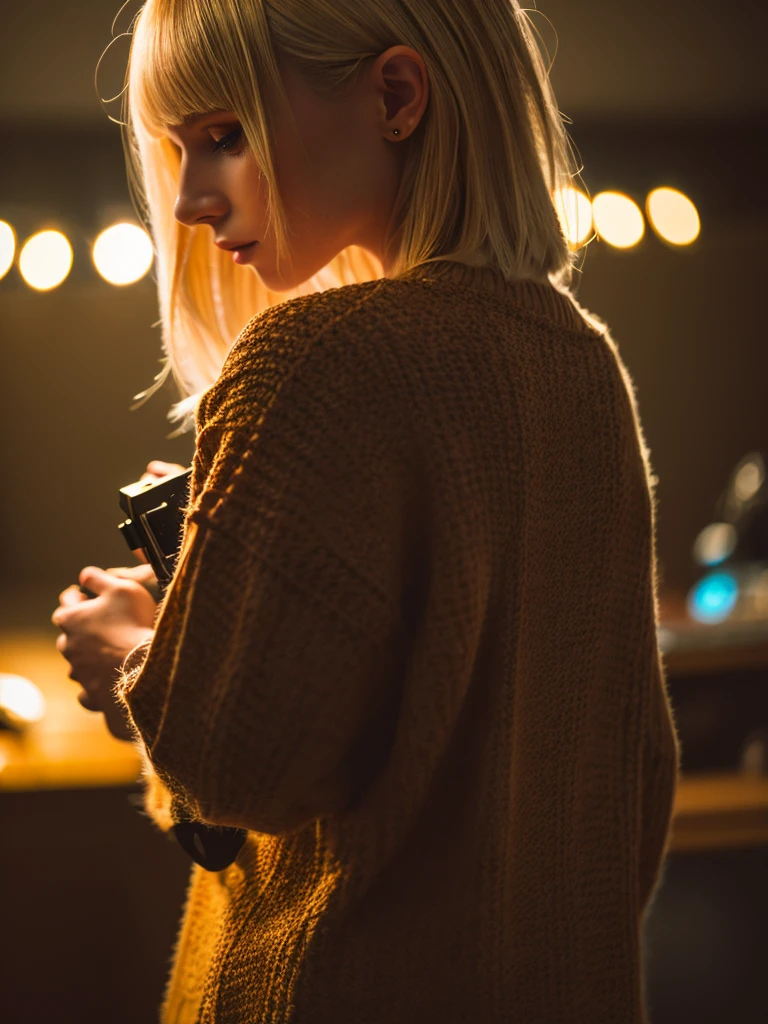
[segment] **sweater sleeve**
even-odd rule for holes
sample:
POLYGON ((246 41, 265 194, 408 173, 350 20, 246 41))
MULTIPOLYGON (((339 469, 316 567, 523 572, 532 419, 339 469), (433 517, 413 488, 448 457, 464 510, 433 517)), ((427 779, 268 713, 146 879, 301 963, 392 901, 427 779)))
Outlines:
POLYGON ((404 668, 404 639, 398 598, 403 560, 404 478, 391 427, 398 417, 381 418, 382 381, 360 365, 326 380, 317 378, 315 357, 290 377, 258 422, 244 377, 207 402, 206 436, 220 438, 206 482, 188 514, 182 550, 143 662, 123 675, 119 690, 151 767, 194 819, 279 835, 298 830, 313 819, 346 810, 368 784, 385 757, 394 727, 404 668))

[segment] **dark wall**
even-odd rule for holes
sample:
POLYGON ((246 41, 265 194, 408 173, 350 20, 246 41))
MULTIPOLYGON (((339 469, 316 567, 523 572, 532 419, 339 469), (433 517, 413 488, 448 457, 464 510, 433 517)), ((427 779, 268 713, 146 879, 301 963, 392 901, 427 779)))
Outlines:
MULTIPOLYGON (((136 412, 129 411, 132 396, 149 384, 159 368, 160 340, 155 285, 150 278, 123 289, 102 283, 89 264, 89 245, 111 210, 129 209, 118 128, 25 130, 0 124, 3 165, 0 169, 0 216, 11 220, 24 236, 56 216, 74 240, 76 265, 69 280, 49 294, 26 288, 14 268, 0 284, 0 405, 2 500, 0 507, 0 569, 3 621, 8 625, 50 613, 58 593, 85 564, 124 565, 129 558, 115 527, 121 518, 116 489, 138 477, 151 457, 187 463, 193 447, 190 435, 170 441, 165 413, 176 394, 168 386, 136 412)), ((598 242, 590 245, 576 287, 579 300, 609 323, 636 385, 642 421, 659 481, 658 541, 664 584, 685 589, 695 578, 689 552, 696 532, 710 520, 714 503, 736 461, 751 448, 768 451, 768 419, 764 394, 768 358, 763 340, 761 268, 768 213, 758 185, 755 122, 751 120, 692 124, 574 122, 572 134, 580 149, 590 191, 621 186, 639 199, 654 185, 673 184, 686 190, 699 205, 703 223, 702 239, 688 250, 670 248, 649 233, 638 248, 623 253, 598 242)))
POLYGON ((768 358, 760 312, 761 266, 768 222, 766 217, 706 235, 694 251, 676 251, 656 242, 620 254, 597 245, 589 252, 578 299, 607 321, 635 383, 641 417, 654 469, 658 477, 658 548, 664 584, 685 589, 698 577, 690 551, 697 532, 712 520, 714 504, 734 466, 748 450, 757 449, 768 455, 768 414, 765 407, 768 358))
POLYGON ((168 441, 172 427, 164 418, 174 392, 169 386, 138 409, 131 412, 132 397, 150 384, 159 368, 159 329, 149 326, 158 318, 154 284, 149 279, 124 289, 97 282, 66 285, 45 294, 19 289, 0 297, 3 337, 0 347, 2 458, 3 500, 0 558, 4 595, 20 613, 17 594, 24 603, 54 600, 59 591, 74 581, 80 569, 87 564, 114 565, 135 564, 116 526, 124 517, 118 505, 118 488, 139 478, 150 458, 189 463, 193 447, 191 434, 168 441))

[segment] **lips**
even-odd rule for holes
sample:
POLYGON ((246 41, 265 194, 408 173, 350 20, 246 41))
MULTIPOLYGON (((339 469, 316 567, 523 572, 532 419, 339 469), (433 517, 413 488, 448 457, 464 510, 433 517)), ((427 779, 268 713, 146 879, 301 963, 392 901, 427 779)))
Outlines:
POLYGON ((247 264, 252 257, 257 244, 257 241, 243 247, 234 249, 232 254, 234 262, 238 264, 247 264))
POLYGON ((214 242, 218 247, 227 251, 239 251, 248 248, 255 243, 255 241, 231 244, 218 241, 214 242))

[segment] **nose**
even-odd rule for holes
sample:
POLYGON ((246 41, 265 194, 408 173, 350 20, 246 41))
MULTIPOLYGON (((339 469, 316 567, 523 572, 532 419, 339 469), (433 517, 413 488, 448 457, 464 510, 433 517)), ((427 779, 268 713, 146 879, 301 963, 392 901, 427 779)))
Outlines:
POLYGON ((201 224, 218 222, 228 213, 228 204, 225 196, 219 191, 210 185, 203 182, 196 184, 191 180, 189 174, 182 173, 178 192, 174 207, 174 216, 182 223, 191 227, 201 224))

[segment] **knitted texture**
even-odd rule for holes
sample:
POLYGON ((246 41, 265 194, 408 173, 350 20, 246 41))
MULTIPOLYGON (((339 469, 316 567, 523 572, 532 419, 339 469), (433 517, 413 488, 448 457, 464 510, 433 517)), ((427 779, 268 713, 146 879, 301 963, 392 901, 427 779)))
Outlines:
POLYGON ((182 550, 150 644, 125 670, 119 690, 144 751, 147 810, 164 831, 183 812, 205 822, 248 829, 247 841, 232 866, 214 874, 194 864, 161 1016, 167 1024, 646 1024, 642 921, 662 876, 679 768, 679 746, 659 650, 654 480, 632 381, 605 324, 548 282, 506 282, 498 271, 441 261, 396 277, 288 300, 249 321, 199 408, 191 494, 182 550))

